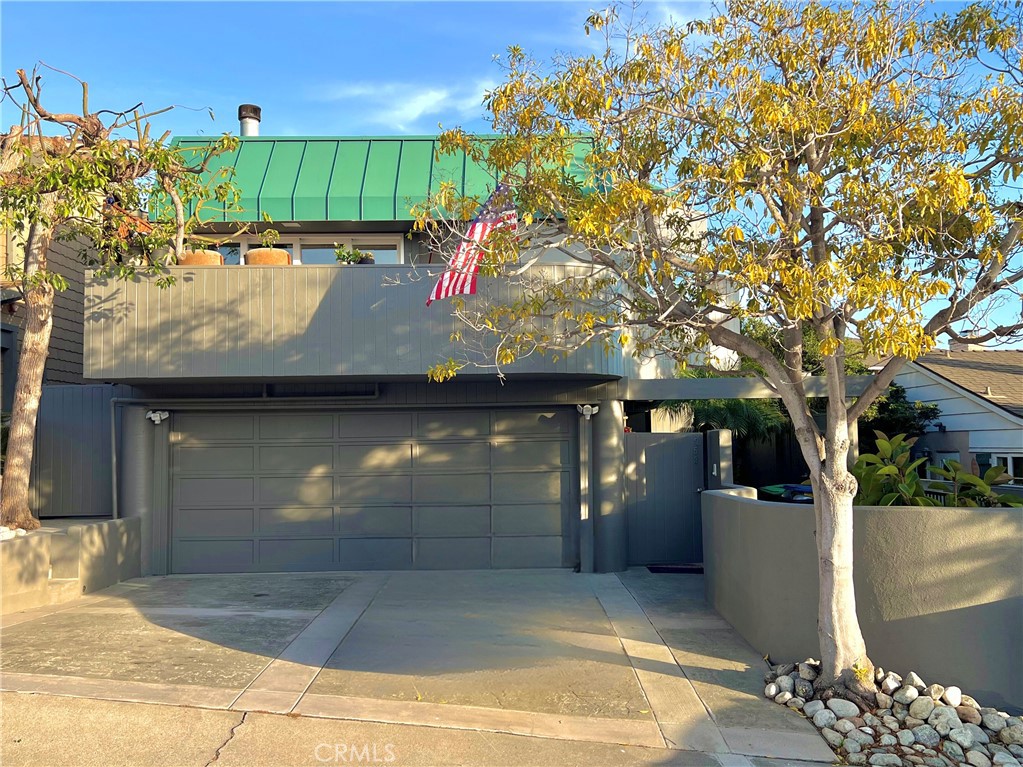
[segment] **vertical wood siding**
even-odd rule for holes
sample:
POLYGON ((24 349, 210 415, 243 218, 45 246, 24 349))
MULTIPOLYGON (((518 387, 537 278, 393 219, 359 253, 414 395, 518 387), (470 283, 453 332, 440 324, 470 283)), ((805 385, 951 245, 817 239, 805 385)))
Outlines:
MULTIPOLYGON (((176 285, 162 290, 150 279, 125 283, 88 280, 86 295, 85 377, 106 380, 208 378, 240 378, 424 375, 430 367, 449 358, 462 359, 467 349, 450 339, 458 326, 445 302, 424 306, 437 269, 410 277, 410 266, 336 267, 332 266, 256 267, 175 267, 176 285)), ((537 354, 506 367, 507 372, 621 376, 624 368, 621 352, 609 355, 594 345, 557 360, 537 354)), ((510 300, 516 287, 487 280, 481 292, 500 300, 510 300)), ((572 267, 552 266, 545 269, 564 270, 572 267)))

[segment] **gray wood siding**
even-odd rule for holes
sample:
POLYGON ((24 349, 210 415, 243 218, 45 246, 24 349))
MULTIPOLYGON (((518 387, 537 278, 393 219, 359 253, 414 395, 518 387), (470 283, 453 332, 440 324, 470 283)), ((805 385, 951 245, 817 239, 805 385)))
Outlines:
POLYGON ((112 515, 110 412, 110 400, 120 393, 122 397, 127 393, 124 388, 107 385, 48 385, 43 387, 38 419, 30 486, 30 507, 39 518, 94 516, 108 516, 112 515))
MULTIPOLYGON (((465 347, 450 340, 458 325, 445 301, 425 306, 437 269, 411 279, 409 266, 337 267, 333 266, 255 267, 174 267, 177 284, 162 290, 150 279, 120 282, 89 279, 86 294, 85 376, 90 379, 125 380, 424 375, 436 363, 466 355, 465 347)), ((601 348, 591 347, 556 361, 537 354, 505 368, 510 373, 622 376, 622 354, 605 355, 601 348)), ((512 288, 485 280, 489 292, 500 300, 510 300, 512 288)))
MULTIPOLYGON (((48 357, 44 373, 44 382, 58 384, 79 384, 83 382, 83 310, 85 267, 78 254, 81 246, 74 242, 55 242, 48 253, 49 269, 66 277, 68 284, 67 290, 57 293, 54 302, 54 318, 48 357)), ((14 314, 4 314, 3 321, 21 328, 24 324, 24 304, 16 304, 14 314)), ((21 257, 21 252, 16 249, 9 256, 21 257)), ((7 262, 6 241, 2 261, 7 262)), ((0 240, 7 240, 1 235, 0 240)))

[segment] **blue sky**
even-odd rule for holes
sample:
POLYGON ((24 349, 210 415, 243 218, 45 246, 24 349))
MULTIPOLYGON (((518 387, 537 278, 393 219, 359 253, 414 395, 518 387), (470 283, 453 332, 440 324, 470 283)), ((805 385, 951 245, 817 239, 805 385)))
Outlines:
MULTIPOLYGON (((181 134, 237 132, 236 107, 243 102, 263 107, 263 135, 435 133, 439 124, 485 130, 481 103, 484 91, 500 82, 503 73, 493 59, 515 43, 542 60, 557 51, 586 52, 596 43, 583 35, 583 22, 597 2, 165 2, 4 2, 0 3, 0 60, 4 77, 42 61, 90 82, 91 106, 121 110, 143 99, 149 109, 177 103, 188 108, 154 120, 154 126, 181 134), (211 122, 205 108, 213 108, 216 120, 211 122)), ((44 72, 47 100, 53 104, 81 104, 76 82, 54 72, 44 72)), ((695 3, 647 3, 646 13, 653 19, 703 12, 707 5, 695 3)), ((4 125, 15 116, 5 110, 4 125)))

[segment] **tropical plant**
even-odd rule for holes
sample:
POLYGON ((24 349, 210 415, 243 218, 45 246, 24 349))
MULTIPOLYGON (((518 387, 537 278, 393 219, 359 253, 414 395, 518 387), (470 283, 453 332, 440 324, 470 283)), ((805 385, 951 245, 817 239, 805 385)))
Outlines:
POLYGON ((3 100, 19 113, 20 121, 0 137, 0 234, 14 241, 4 278, 19 283, 24 300, 24 324, 0 500, 0 524, 32 530, 39 526, 29 506, 29 484, 37 416, 52 327, 55 294, 68 286, 67 276, 54 269, 48 260, 50 245, 56 240, 88 244, 81 252, 82 260, 100 275, 125 280, 141 274, 153 275, 162 288, 174 282, 167 265, 178 260, 190 229, 201 221, 207 201, 231 208, 237 195, 224 171, 211 171, 210 160, 236 145, 236 139, 226 136, 199 147, 179 147, 167 143, 170 134, 152 137, 148 119, 159 112, 143 113, 138 106, 124 111, 90 111, 88 84, 81 82, 81 111, 51 112, 41 100, 42 74, 18 69, 14 83, 3 82, 3 100))
POLYGON ((866 453, 860 455, 851 471, 858 483, 858 492, 854 501, 856 505, 875 506, 906 505, 923 506, 939 505, 934 499, 928 497, 917 470, 927 459, 923 457, 913 460, 911 456, 911 448, 918 441, 916 437, 907 438, 905 434, 900 434, 890 439, 882 431, 876 431, 877 453, 866 453))
POLYGON ((356 264, 372 255, 351 246, 335 243, 335 258, 339 264, 356 264))
POLYGON ((931 467, 929 471, 950 481, 951 488, 947 488, 941 485, 931 485, 932 490, 949 491, 944 500, 944 505, 960 507, 1023 507, 1023 497, 995 492, 992 487, 1010 482, 1013 478, 1002 465, 995 465, 988 469, 982 478, 964 470, 959 462, 952 460, 945 460, 942 467, 931 467))
POLYGON ((263 229, 258 235, 258 239, 264 248, 273 248, 280 240, 280 234, 278 230, 270 226, 273 222, 272 218, 265 210, 262 215, 263 220, 268 226, 263 229))
POLYGON ((774 435, 781 433, 790 423, 776 400, 770 399, 713 399, 685 401, 664 401, 660 407, 672 416, 675 422, 690 430, 701 431, 712 429, 728 429, 736 438, 753 442, 766 442, 774 435))
MULTIPOLYGON (((480 274, 500 276, 498 291, 450 304, 463 326, 455 336, 492 352, 487 361, 499 369, 530 353, 566 354, 588 343, 681 362, 710 343, 756 362, 784 402, 813 484, 820 593, 818 623, 822 670, 815 685, 841 695, 874 694, 870 660, 856 614, 853 575, 853 501, 857 484, 847 468, 852 425, 886 389, 906 362, 935 347, 939 336, 974 342, 1020 335, 1023 321, 990 313, 991 300, 1013 295, 1023 280, 1023 210, 1018 181, 1023 169, 1023 5, 981 1, 944 14, 907 1, 729 0, 722 11, 683 26, 650 26, 612 10, 591 15, 586 30, 604 35, 595 55, 559 57, 548 65, 532 62, 520 48, 509 48, 505 80, 486 96, 494 137, 447 130, 439 139, 439 153, 465 153, 514 190, 521 223, 509 247, 487 248, 480 274), (826 428, 816 425, 804 389, 805 330, 815 332, 828 398, 826 428), (889 360, 855 401, 848 393, 845 362, 854 346, 862 354, 889 360), (522 269, 518 253, 529 259, 549 246, 571 252, 584 269, 522 269), (738 323, 753 317, 770 324, 780 341, 781 361, 762 343, 738 332, 738 323)), ((455 212, 479 206, 448 182, 413 209, 416 228, 425 233, 432 250, 451 260, 465 224, 455 212)), ((475 351, 435 365, 431 377, 442 381, 473 362, 475 351)))
MULTIPOLYGON (((880 432, 891 434, 904 434, 909 437, 921 437, 928 427, 940 418, 941 412, 940 407, 935 404, 909 401, 906 395, 906 389, 897 383, 892 383, 860 419, 861 439, 863 434, 880 432)), ((861 441, 860 449, 867 452, 873 447, 869 441, 861 441)))

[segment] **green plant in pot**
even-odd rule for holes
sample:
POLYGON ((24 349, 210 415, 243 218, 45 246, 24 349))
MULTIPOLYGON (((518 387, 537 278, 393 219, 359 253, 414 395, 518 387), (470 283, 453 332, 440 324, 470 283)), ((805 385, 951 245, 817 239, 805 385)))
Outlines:
MULTIPOLYGON (((263 247, 249 250, 245 253, 245 263, 251 265, 288 265, 292 263, 291 254, 286 250, 273 247, 280 239, 280 233, 272 227, 268 227, 258 234, 260 242, 263 247)), ((268 224, 272 224, 272 218, 264 211, 262 220, 268 224)))
POLYGON ((855 501, 856 505, 875 506, 904 505, 909 506, 932 506, 939 505, 936 501, 926 496, 925 489, 917 472, 918 467, 926 461, 926 456, 911 461, 911 449, 918 439, 901 434, 889 439, 883 432, 874 430, 877 437, 877 454, 861 454, 852 470, 859 487, 855 501))
POLYGON ((340 245, 334 242, 335 250, 335 257, 338 263, 342 265, 349 264, 373 264, 375 261, 373 254, 362 251, 354 247, 345 245, 340 245))

